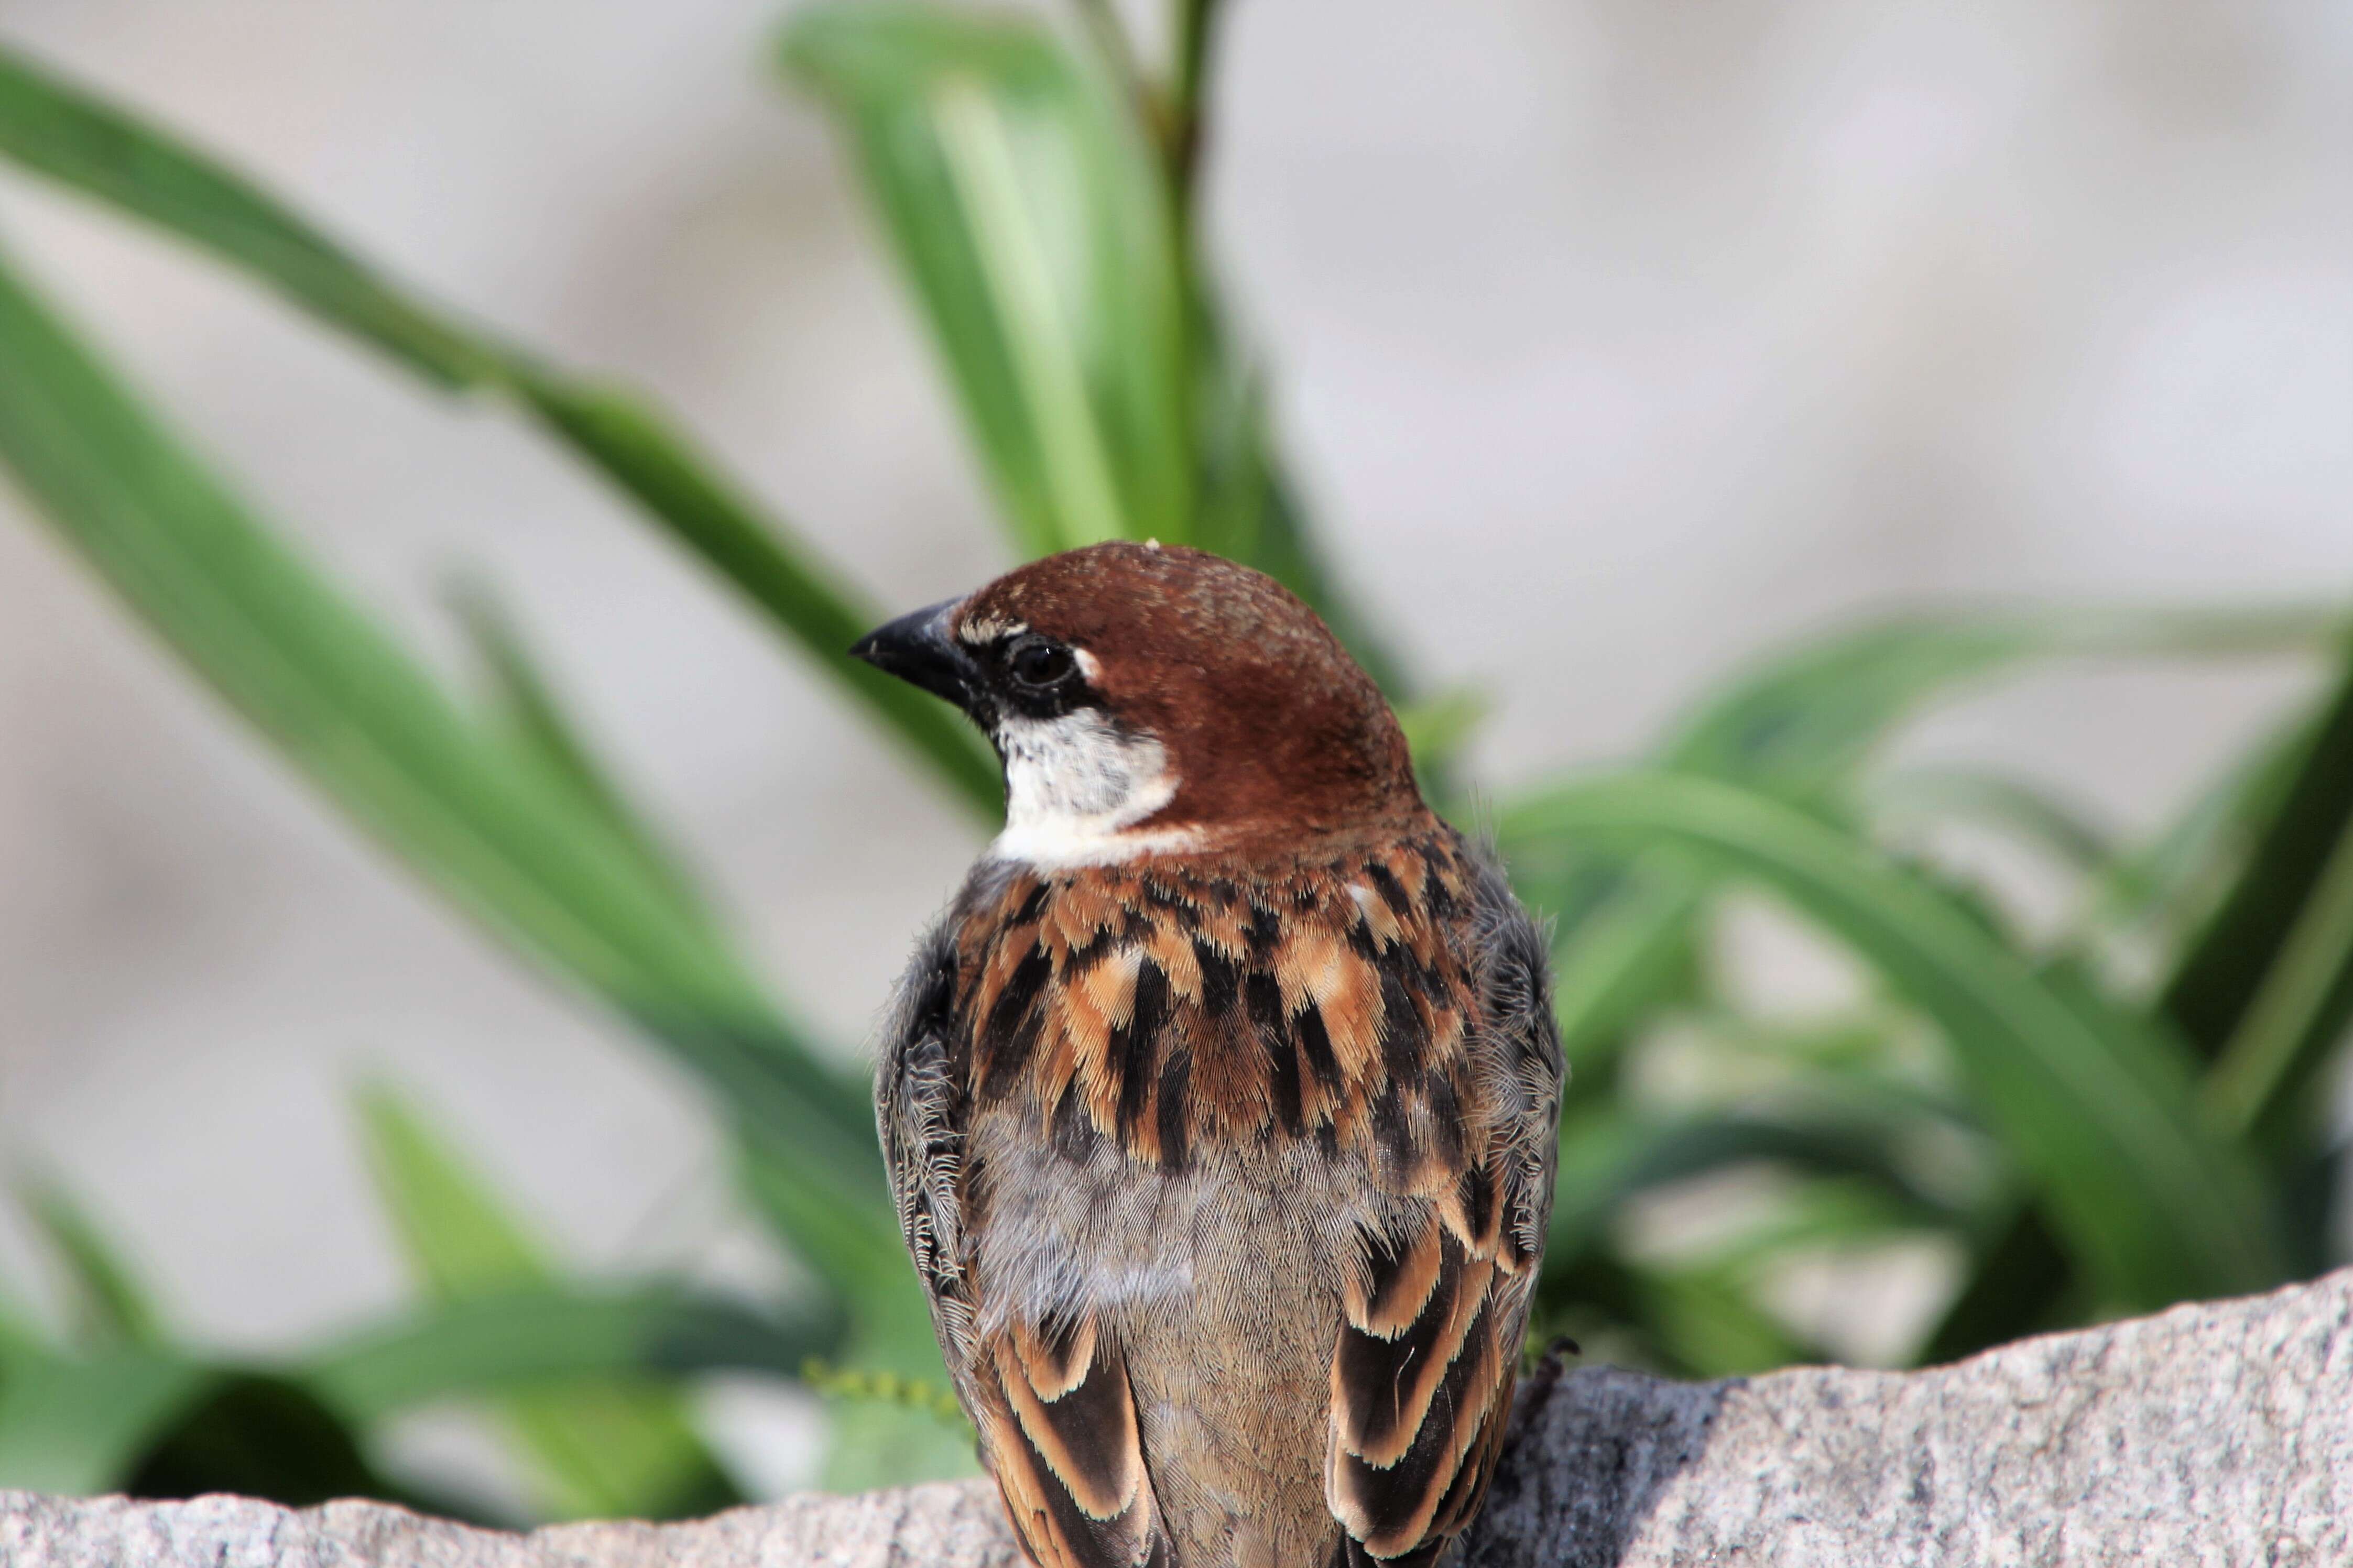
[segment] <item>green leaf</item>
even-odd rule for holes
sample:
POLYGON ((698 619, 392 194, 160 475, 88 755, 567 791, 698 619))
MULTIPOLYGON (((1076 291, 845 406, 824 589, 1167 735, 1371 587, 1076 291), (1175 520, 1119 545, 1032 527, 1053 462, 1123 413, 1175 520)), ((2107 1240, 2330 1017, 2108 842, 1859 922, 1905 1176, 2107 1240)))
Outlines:
POLYGON ((2254 1177, 2238 1152, 2206 1131, 2196 1113, 2180 1055, 2110 1009, 2097 1021, 1936 892, 1818 818, 1762 794, 1702 777, 1632 772, 1553 789, 1504 814, 1504 835, 1560 835, 1637 849, 1664 843, 1704 856, 1724 872, 1761 880, 1854 949, 1941 1026, 1983 1109, 2035 1181, 2050 1214, 2115 1306, 2141 1307, 2257 1288, 2279 1278, 2280 1254, 2254 1177))
POLYGON ((1905 1124, 1889 1118, 1743 1110, 1645 1118, 1612 1106, 1575 1116, 1562 1125, 1559 1174, 1547 1254, 1568 1258, 1599 1243, 1605 1229, 1630 1201, 1648 1192, 1744 1165, 1769 1164, 1815 1175, 1862 1178, 1883 1192, 1895 1209, 1920 1223, 1950 1222, 1952 1208, 1920 1184, 1907 1166, 1905 1124))
POLYGON ((2317 714, 2298 714, 2247 752, 2231 758, 2158 836, 2110 867, 2085 900, 2084 925, 2106 923, 2149 929, 2160 938, 2203 927, 2242 868, 2253 845, 2274 819, 2316 737, 2317 714))
POLYGON ((1634 1271, 1635 1296, 1642 1321, 1681 1369, 1704 1378, 1744 1376, 1798 1363, 1829 1360, 1753 1300, 1742 1284, 1724 1269, 1696 1268, 1641 1268, 1634 1271))
MULTIPOLYGON (((844 1205, 807 1182, 803 1167, 772 1159, 747 1144, 739 1152, 738 1174, 743 1190, 779 1235, 841 1293, 850 1329, 837 1362, 853 1374, 885 1373, 944 1385, 947 1380, 925 1302, 892 1215, 844 1205)), ((870 1400, 835 1400, 827 1404, 830 1431, 819 1484, 829 1490, 845 1491, 971 1475, 975 1467, 970 1436, 955 1432, 926 1412, 870 1400)))
POLYGON ((709 455, 699 450, 643 396, 617 386, 587 384, 519 363, 514 370, 514 389, 526 407, 721 577, 750 599, 831 678, 925 762, 982 820, 993 823, 1000 817, 1004 795, 997 762, 973 727, 945 703, 848 656, 849 646, 887 618, 779 521, 760 511, 709 455))
POLYGON ((850 1304, 863 1332, 872 1326, 877 1300, 889 1300, 898 1304, 892 1317, 910 1328, 928 1321, 888 1196, 877 1193, 867 1204, 845 1202, 839 1186, 806 1161, 789 1157, 769 1143, 746 1138, 737 1143, 735 1167, 739 1187, 778 1237, 850 1304))
POLYGON ((1456 688, 1419 701, 1400 702, 1395 711, 1427 793, 1431 774, 1451 770, 1493 709, 1493 700, 1487 692, 1467 688, 1456 688))
POLYGON ((85 1496, 117 1488, 142 1456, 174 1423, 219 1386, 219 1373, 171 1352, 134 1347, 84 1360, 53 1356, 11 1356, 0 1373, 0 1488, 85 1496))
POLYGON ((1683 722, 1666 750, 1666 759, 1679 769, 1752 783, 1798 798, 1841 783, 1897 722, 1928 700, 2032 658, 2211 658, 2307 652, 2342 637, 2347 617, 2336 607, 2289 605, 2249 610, 2070 610, 2032 613, 1955 613, 1895 619, 1810 642, 1770 658, 1707 702, 1683 722))
MULTIPOLYGON (((560 1517, 686 1517, 741 1499, 696 1435, 678 1394, 649 1378, 607 1375, 572 1379, 500 1400, 507 1419, 549 1483, 551 1509, 560 1517)), ((380 1087, 362 1092, 358 1107, 379 1194, 415 1271, 433 1297, 448 1303, 553 1283, 553 1270, 484 1183, 397 1096, 380 1087)))
POLYGON ((290 1507, 311 1507, 341 1498, 366 1497, 398 1502, 415 1501, 374 1470, 352 1429, 309 1390, 280 1376, 238 1372, 222 1377, 142 1451, 124 1477, 108 1485, 141 1498, 185 1499, 222 1492, 261 1498, 290 1507))
POLYGON ((2238 879, 2185 958, 2161 999, 2161 1008, 2214 1063, 2207 1088, 2210 1102, 2227 1127, 2246 1131, 2278 1115, 2265 1145, 2285 1151, 2310 1139, 2292 1136, 2295 1121, 2312 1121, 2312 1083, 2343 1040, 2353 1011, 2353 676, 2347 677, 2328 708, 2277 811, 2238 879))
MULTIPOLYGON (((2113 869, 2090 902, 2094 919, 2117 911, 2141 921, 2172 923, 2186 904, 2217 899, 2203 925, 2207 935, 2179 966, 2157 1011, 2203 1055, 2226 1050, 2232 1025, 2263 987, 2258 975, 2287 931, 2272 902, 2282 893, 2282 878, 2309 873, 2325 882, 2327 867, 2284 855, 2262 873, 2242 840, 2277 844, 2284 836, 2308 843, 2328 816, 2324 800, 2290 833, 2284 807, 2315 763, 2328 771, 2318 744, 2331 719, 2342 722, 2339 702, 2329 713, 2298 718, 2242 756, 2233 758, 2151 846, 2113 869), (2206 887, 2234 859, 2241 863, 2232 886, 2209 894, 2206 887)), ((1980 1248, 1968 1279, 1944 1315, 1924 1352, 1926 1360, 1946 1361, 2080 1318, 2082 1285, 2064 1250, 2038 1213, 2023 1206, 1980 1248)), ((2325 1204, 2298 1208, 2293 1199, 2310 1129, 2266 1128, 2248 1144, 2285 1176, 2290 1200, 2284 1204, 2292 1260, 2306 1271, 2321 1265, 2332 1230, 2325 1204)), ((2214 1098, 2217 1080, 2211 1069, 2204 1092, 2214 1098)))
POLYGON ((628 847, 649 876, 670 890, 683 916, 713 926, 707 900, 691 875, 631 805, 584 739, 529 651, 512 620, 485 584, 462 579, 451 584, 447 597, 491 681, 497 719, 518 749, 572 789, 579 803, 599 818, 617 844, 628 847))
MULTIPOLYGON (((1763 659, 1675 724, 1662 752, 1670 766, 1756 786, 1811 807, 1837 795, 1894 727, 1957 687, 1989 679, 2030 658, 2249 656, 2308 650, 2342 636, 2346 619, 2337 610, 2289 606, 2263 610, 1941 614, 1904 617, 1802 642, 1763 659)), ((1692 923, 1703 904, 1697 879, 1655 855, 1632 869, 1594 846, 1546 838, 1524 824, 1525 835, 1510 846, 1514 881, 1529 902, 1557 916, 1556 964, 1563 977, 1563 1038, 1589 1070, 1606 1067, 1627 1023, 1655 1005, 1688 973, 1692 923)))
POLYGON ((582 1378, 670 1379, 714 1372, 747 1372, 797 1379, 808 1357, 832 1355, 845 1329, 842 1314, 824 1303, 809 1304, 781 1319, 678 1286, 602 1291, 555 1286, 518 1286, 419 1308, 306 1359, 298 1378, 353 1422, 368 1424, 436 1400, 512 1394, 582 1378))
POLYGON ((1992 1240, 1978 1250, 1968 1279, 1940 1318, 1917 1358, 1926 1365, 1948 1363, 2025 1335, 2061 1328, 2081 1317, 2070 1310, 2069 1292, 2081 1282, 2064 1248, 2035 1209, 2022 1206, 1994 1230, 1992 1240))
POLYGON ((14 1289, 0 1279, 0 1375, 5 1375, 5 1369, 11 1357, 48 1353, 55 1349, 48 1337, 39 1327, 14 1289))
POLYGON ((1118 536, 1190 542, 1193 507, 1183 296, 1164 186, 1135 124, 1103 85, 1037 20, 887 1, 817 5, 795 15, 783 46, 787 69, 832 110, 855 149, 865 184, 960 395, 963 411, 1022 550, 1034 555, 1118 536))
POLYGON ((48 1180, 35 1180, 20 1192, 24 1206, 67 1268, 79 1310, 80 1339, 92 1346, 164 1349, 166 1342, 158 1310, 126 1260, 64 1188, 48 1180))
POLYGON ((2105 873, 2121 858, 2112 835, 2083 810, 2049 789, 1988 770, 1961 767, 1921 767, 1899 771, 1867 784, 1865 807, 1876 820, 1903 828, 1947 819, 1973 822, 2002 831, 2069 869, 2094 878, 2105 873))
POLYGON ((438 1300, 451 1301, 552 1283, 553 1270, 480 1177, 426 1123, 417 1109, 386 1086, 375 1085, 358 1091, 354 1103, 379 1199, 421 1284, 438 1300))
POLYGON ((365 1496, 414 1505, 423 1501, 384 1479, 370 1467, 350 1426, 302 1386, 275 1373, 206 1364, 169 1351, 134 1344, 79 1359, 14 1349, 0 1363, 0 1487, 69 1495, 121 1491, 143 1498, 185 1498, 225 1490, 303 1507, 342 1497, 365 1496))
MULTIPOLYGON (((1522 886, 1532 906, 1559 912, 1554 951, 1556 1015, 1571 1074, 1569 1093, 1579 1097, 1605 1087, 1604 1076, 1626 1031, 1652 1008, 1689 985, 1694 967, 1694 924, 1705 901, 1707 883, 1679 852, 1647 853, 1627 863, 1602 857, 1588 858, 1572 878, 1546 888, 1522 886)), ((1532 856, 1506 845, 1514 867, 1532 856)))
POLYGON ((865 1094, 821 1060, 778 1014, 736 957, 570 791, 471 723, 372 621, 340 597, 149 418, 96 362, 0 267, 0 457, 60 533, 177 653, 344 809, 480 921, 632 1017, 705 1075, 748 1125, 860 1189, 881 1188, 865 1094))
POLYGON ((251 276, 330 327, 353 336, 443 390, 472 389, 506 395, 643 508, 662 528, 751 600, 830 677, 934 767, 978 814, 993 819, 1002 802, 996 768, 977 739, 945 706, 846 657, 849 645, 883 617, 776 518, 765 516, 642 398, 562 374, 538 359, 404 293, 248 181, 2 46, 0 49, 0 153, 70 188, 147 220, 251 276))
POLYGON ((465 386, 498 376, 503 353, 411 303, 327 238, 234 174, 181 149, 133 117, 70 87, 16 52, 0 48, 0 151, 32 170, 182 234, 257 276, 311 313, 355 334, 448 387, 465 386))
POLYGON ((2256 1133, 2267 1121, 2281 1123, 2257 1141, 2266 1146, 2306 1141, 2327 1111, 2316 1090, 2327 1065, 2345 1046, 2348 1016, 2353 1016, 2353 823, 2348 823, 2330 850, 2299 917, 2215 1064, 2207 1086, 2206 1100, 2221 1125, 2235 1132, 2256 1133))
POLYGON ((1778 1198, 1767 1214, 1704 1249, 1703 1266, 1736 1279, 1752 1280, 1795 1254, 1867 1247, 1935 1227, 1924 1226, 1924 1214, 1873 1182, 1834 1178, 1806 1181, 1778 1198))

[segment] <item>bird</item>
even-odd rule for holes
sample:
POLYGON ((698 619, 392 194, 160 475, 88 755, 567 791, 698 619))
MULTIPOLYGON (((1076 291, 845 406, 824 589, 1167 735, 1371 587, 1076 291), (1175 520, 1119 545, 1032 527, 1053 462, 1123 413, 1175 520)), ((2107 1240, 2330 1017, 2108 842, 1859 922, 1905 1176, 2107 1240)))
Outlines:
POLYGON ((1022 1550, 1040 1568, 1430 1568, 1477 1514, 1504 1440, 1551 1204, 1563 1069, 1543 932, 1515 900, 1494 857, 1426 805, 1399 723, 1377 686, 1313 610, 1265 574, 1174 543, 1112 542, 1037 559, 961 597, 894 619, 855 644, 853 656, 962 708, 1002 760, 1006 823, 917 947, 881 1029, 874 1098, 897 1212, 950 1376, 1022 1550))

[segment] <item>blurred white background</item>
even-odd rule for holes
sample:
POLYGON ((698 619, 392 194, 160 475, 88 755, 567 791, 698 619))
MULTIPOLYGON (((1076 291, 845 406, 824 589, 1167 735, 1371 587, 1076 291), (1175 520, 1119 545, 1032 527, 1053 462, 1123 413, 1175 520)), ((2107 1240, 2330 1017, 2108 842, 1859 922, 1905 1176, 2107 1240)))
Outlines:
MULTIPOLYGON (((1958 599, 2161 602, 2353 594, 2353 11, 2311 0, 1231 0, 1212 174, 1215 240, 1281 378, 1283 415, 1335 554, 1422 665, 1501 700, 1481 755, 1495 779, 1631 752, 1711 676, 1781 637, 1867 610, 1958 599)), ((182 1327, 217 1344, 259 1350, 355 1320, 404 1291, 358 1164, 344 1098, 369 1073, 416 1088, 577 1261, 749 1268, 694 1093, 619 1030, 492 952, 333 821, 166 661, 0 490, 0 1132, 7 1163, 58 1172, 132 1247, 182 1327)), ((766 68, 777 0, 5 0, 0 34, 230 156, 398 275, 569 360, 649 384, 883 604, 913 606, 964 589, 1005 563, 973 463, 823 126, 766 68)), ((523 429, 492 412, 438 403, 198 260, 5 172, 0 237, 251 495, 420 643, 450 652, 437 585, 458 566, 496 578, 624 773, 725 888, 786 994, 848 1047, 862 1040, 915 928, 957 879, 978 836, 916 783, 743 611, 523 429)), ((2309 671, 2076 672, 1947 714, 1911 743, 2012 759, 2133 824, 2148 821, 2309 671)), ((0 1231, 10 1293, 40 1296, 21 1237, 0 1231)))

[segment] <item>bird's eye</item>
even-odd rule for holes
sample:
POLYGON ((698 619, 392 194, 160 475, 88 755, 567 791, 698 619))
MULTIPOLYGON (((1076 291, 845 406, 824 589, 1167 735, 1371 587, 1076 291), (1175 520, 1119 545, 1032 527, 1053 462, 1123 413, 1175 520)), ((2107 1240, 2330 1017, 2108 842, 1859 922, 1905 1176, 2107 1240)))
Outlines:
POLYGON ((1039 638, 1028 638, 1017 644, 1008 655, 1008 668, 1016 682, 1029 689, 1045 689, 1060 685, 1074 673, 1077 666, 1071 651, 1064 646, 1039 638))

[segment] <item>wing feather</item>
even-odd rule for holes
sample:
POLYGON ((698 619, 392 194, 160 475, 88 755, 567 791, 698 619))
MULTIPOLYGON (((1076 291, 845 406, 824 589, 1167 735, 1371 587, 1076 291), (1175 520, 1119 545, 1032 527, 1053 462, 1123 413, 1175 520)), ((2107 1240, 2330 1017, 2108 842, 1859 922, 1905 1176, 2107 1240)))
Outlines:
MULTIPOLYGON (((1428 1253, 1423 1236, 1436 1236, 1440 1262, 1435 1283, 1413 1320, 1399 1326, 1393 1316, 1358 1310, 1360 1296, 1350 1291, 1332 1364, 1332 1405, 1325 1475, 1326 1502, 1351 1537, 1375 1558, 1390 1559, 1413 1552, 1436 1535, 1440 1514, 1468 1514, 1460 1482, 1468 1473, 1471 1507, 1479 1489, 1472 1453, 1496 1406, 1508 1401, 1524 1315, 1516 1292, 1497 1292, 1494 1260, 1472 1254, 1430 1205, 1418 1215, 1421 1234, 1389 1248, 1397 1275, 1428 1253)), ((1373 1288, 1360 1298, 1366 1306, 1398 1298, 1384 1289, 1381 1248, 1375 1248, 1373 1288)))
POLYGON ((1166 1563, 1166 1549, 1141 1440, 1124 1354, 1092 1316, 1078 1323, 1042 1330, 1016 1324, 987 1343, 990 1376, 983 1398, 993 1470, 1017 1532, 1033 1559, 1046 1568, 1133 1568, 1166 1563))
POLYGON ((1549 1214, 1562 1059, 1547 993, 1545 943, 1491 866, 1481 865, 1472 892, 1480 1016, 1472 1053, 1490 1134, 1441 1184, 1418 1182, 1384 1232, 1365 1236, 1361 1273, 1343 1292, 1344 1321, 1332 1358, 1325 1500, 1348 1537, 1341 1560, 1354 1568, 1426 1568, 1478 1511, 1505 1434, 1535 1273, 1549 1214))
POLYGON ((958 954, 944 928, 923 942, 903 984, 877 1075, 879 1125, 894 1184, 901 1226, 930 1303, 943 1352, 1025 1551, 1042 1568, 1165 1568, 1168 1551, 1145 1461, 1124 1353, 1113 1336, 1092 1313, 1044 1323, 1015 1322, 984 1335, 980 1295, 970 1256, 976 1197, 968 1135, 974 1103, 966 1043, 979 1032, 984 1062, 1014 1063, 1028 1047, 1025 1033, 1040 981, 1027 963, 998 966, 979 1031, 957 1000, 958 954))

